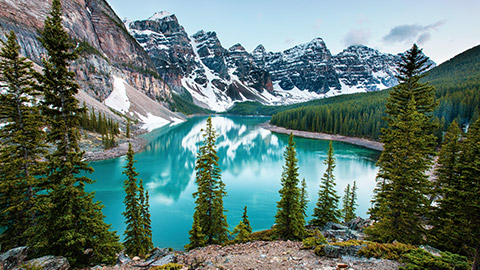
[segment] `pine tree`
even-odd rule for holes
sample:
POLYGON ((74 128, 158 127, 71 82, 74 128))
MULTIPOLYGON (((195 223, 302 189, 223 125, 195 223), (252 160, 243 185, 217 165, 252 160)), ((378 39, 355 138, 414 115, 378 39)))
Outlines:
POLYGON ((308 195, 307 186, 305 178, 303 178, 301 185, 302 186, 300 192, 300 206, 302 210, 304 217, 305 219, 307 216, 307 211, 309 199, 308 201, 308 195))
POLYGON ((433 227, 429 234, 431 240, 436 247, 455 252, 465 254, 464 235, 466 235, 463 224, 464 222, 458 215, 461 211, 461 206, 463 203, 463 198, 457 194, 463 189, 460 179, 459 161, 461 153, 461 146, 460 141, 461 131, 456 121, 453 121, 445 134, 444 138, 437 162, 438 164, 435 171, 436 176, 434 195, 431 200, 437 198, 437 207, 434 206, 431 215, 431 223, 433 227))
POLYGON ((356 186, 356 182, 354 181, 353 185, 351 188, 349 183, 345 190, 345 194, 343 198, 343 204, 342 215, 344 219, 344 222, 348 222, 355 218, 356 217, 355 212, 357 204, 356 203, 357 197, 356 192, 357 188, 356 186))
POLYGON ((318 200, 315 208, 314 209, 313 217, 310 223, 312 225, 322 227, 328 223, 326 222, 334 222, 338 223, 341 215, 340 211, 338 209, 339 197, 336 193, 335 189, 335 177, 333 171, 336 165, 335 164, 334 150, 331 141, 330 141, 326 159, 325 159, 324 163, 327 167, 326 171, 321 179, 320 188, 318 192, 318 200))
POLYGON ((463 237, 463 245, 467 246, 473 249, 473 263, 472 270, 480 270, 480 195, 480 118, 475 123, 470 126, 465 140, 461 148, 461 154, 459 162, 459 187, 455 190, 449 190, 451 193, 447 195, 448 199, 452 199, 458 202, 460 207, 459 211, 453 213, 452 220, 458 221, 457 226, 459 233, 464 232, 463 237))
POLYGON ((129 138, 130 138, 130 121, 128 118, 126 127, 126 131, 125 134, 126 132, 126 137, 129 138))
POLYGON ((140 179, 139 188, 139 199, 141 212, 140 213, 141 221, 141 225, 143 230, 142 239, 141 244, 142 242, 143 253, 139 253, 142 255, 146 255, 149 251, 153 249, 152 235, 151 222, 151 217, 149 207, 149 198, 148 191, 144 191, 143 181, 144 180, 140 179))
POLYGON ((203 134, 204 140, 203 144, 200 148, 197 157, 195 169, 196 171, 196 183, 198 187, 197 191, 193 194, 196 203, 194 216, 194 220, 190 234, 194 241, 189 243, 188 248, 195 248, 199 243, 212 244, 220 244, 225 242, 228 238, 228 226, 224 212, 223 203, 223 197, 226 196, 225 185, 221 179, 221 171, 218 165, 218 158, 215 146, 217 135, 212 125, 212 120, 210 116, 207 120, 207 124, 203 134), (201 241, 197 238, 201 235, 205 235, 205 241, 201 241))
POLYGON ((233 233, 233 235, 235 235, 234 241, 240 243, 242 243, 247 242, 251 240, 250 238, 251 232, 249 232, 247 225, 242 221, 240 221, 238 225, 234 228, 233 233))
POLYGON ((197 212, 195 212, 193 216, 193 221, 192 228, 189 232, 190 237, 189 238, 189 244, 185 245, 185 250, 190 250, 197 247, 202 247, 206 245, 206 238, 205 234, 202 233, 202 229, 199 223, 199 218, 197 212))
POLYGON ((43 110, 50 128, 47 140, 56 147, 54 151, 46 156, 47 160, 48 207, 45 214, 39 218, 34 237, 32 239, 33 250, 40 254, 58 255, 66 257, 72 266, 84 266, 102 263, 112 263, 121 247, 115 232, 109 231, 110 225, 104 224, 104 216, 101 211, 103 207, 99 202, 93 203, 94 194, 85 192, 84 188, 86 184, 91 184, 92 180, 85 176, 78 176, 83 172, 91 172, 92 168, 83 160, 84 152, 80 150, 78 143, 80 134, 78 130, 79 120, 82 110, 74 96, 78 91, 79 87, 74 80, 74 73, 68 70, 69 62, 75 60, 76 56, 73 45, 67 33, 62 26, 62 10, 59 0, 53 0, 51 14, 46 18, 44 29, 40 31, 40 41, 48 53, 47 57, 43 61, 43 74, 38 74, 37 79, 44 96, 44 103, 43 110))
POLYGON ((40 94, 35 88, 32 67, 32 63, 19 55, 20 47, 16 41, 16 34, 11 30, 6 42, 2 41, 3 47, 0 53, 0 81, 6 83, 0 96, 0 118, 5 125, 0 129, 0 139, 1 143, 0 152, 0 226, 3 230, 0 236, 0 246, 4 250, 19 246, 26 245, 29 238, 30 229, 35 224, 41 203, 38 194, 41 189, 44 162, 39 161, 46 152, 46 146, 44 142, 45 134, 42 129, 44 120, 40 114, 37 98, 40 94))
POLYGON ((250 224, 250 222, 248 218, 247 211, 247 206, 245 206, 244 209, 242 216, 242 221, 246 226, 248 232, 251 233, 252 233, 252 228, 250 224))
POLYGON ((369 211, 371 218, 378 221, 365 232, 374 240, 388 242, 396 240, 402 242, 416 244, 421 242, 425 233, 420 218, 425 215, 429 203, 425 196, 432 193, 426 172, 431 166, 436 140, 434 135, 435 125, 432 120, 435 106, 434 97, 434 88, 425 83, 420 83, 419 79, 423 76, 428 58, 422 54, 420 49, 415 45, 403 57, 398 69, 399 84, 391 92, 386 104, 386 108, 388 128, 382 129, 383 136, 381 140, 384 144, 384 149, 377 164, 380 168, 377 177, 377 185, 373 202, 373 206, 369 211))
POLYGON ((125 191, 125 198, 123 202, 125 203, 125 210, 122 214, 125 218, 125 222, 127 226, 124 233, 125 237, 123 244, 126 253, 132 256, 137 256, 135 255, 143 256, 146 252, 143 243, 145 232, 142 218, 143 206, 141 200, 141 190, 137 184, 137 179, 138 173, 135 169, 134 165, 136 161, 134 159, 134 153, 132 149, 132 146, 129 142, 128 146, 127 157, 127 163, 123 172, 127 177, 123 183, 125 191))
POLYGON ((277 202, 277 213, 275 217, 275 235, 281 239, 300 240, 305 236, 305 220, 300 202, 300 191, 298 187, 299 178, 295 146, 293 139, 293 134, 290 134, 288 145, 284 153, 285 163, 283 169, 281 181, 282 187, 279 191, 281 197, 279 202, 277 202))

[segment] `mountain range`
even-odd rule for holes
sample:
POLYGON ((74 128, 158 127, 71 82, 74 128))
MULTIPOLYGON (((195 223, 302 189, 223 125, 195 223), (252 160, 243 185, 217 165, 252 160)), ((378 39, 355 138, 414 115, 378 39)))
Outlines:
MULTIPOLYGON (((75 73, 82 90, 77 97, 88 106, 118 118, 111 109, 143 122, 153 122, 161 118, 170 123, 184 117, 174 112, 185 106, 177 101, 219 112, 229 109, 237 102, 256 101, 268 105, 283 105, 349 93, 375 91, 396 85, 396 64, 402 55, 387 54, 362 45, 351 46, 336 55, 332 55, 322 38, 316 38, 308 43, 295 46, 282 52, 269 52, 261 44, 250 53, 239 43, 227 49, 223 47, 215 32, 200 31, 190 36, 174 15, 164 11, 156 13, 148 19, 134 21, 120 20, 105 0, 63 0, 62 4, 64 11, 64 26, 77 46, 81 57, 70 66, 75 73)), ((23 54, 40 66, 45 51, 37 39, 44 20, 49 13, 50 5, 49 1, 31 0, 0 0, 0 37, 4 38, 7 31, 15 30, 23 54)))

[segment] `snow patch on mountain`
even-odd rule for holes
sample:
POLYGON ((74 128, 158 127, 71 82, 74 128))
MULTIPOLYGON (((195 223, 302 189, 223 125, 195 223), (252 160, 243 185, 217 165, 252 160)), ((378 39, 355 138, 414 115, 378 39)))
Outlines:
POLYGON ((125 80, 115 76, 113 76, 114 81, 113 86, 113 90, 108 97, 104 101, 105 105, 115 110, 125 114, 129 111, 131 104, 127 96, 125 84, 126 84, 125 80))

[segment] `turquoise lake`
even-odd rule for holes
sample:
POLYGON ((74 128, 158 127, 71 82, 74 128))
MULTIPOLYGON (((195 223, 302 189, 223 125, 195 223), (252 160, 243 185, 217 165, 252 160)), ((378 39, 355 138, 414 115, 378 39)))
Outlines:
MULTIPOLYGON (((222 179, 226 185, 227 195, 224 199, 224 206, 227 211, 227 220, 231 230, 237 225, 241 217, 244 206, 248 206, 248 216, 254 231, 270 228, 274 222, 276 203, 279 199, 280 179, 284 162, 283 153, 288 142, 288 135, 273 133, 260 127, 261 123, 267 122, 269 117, 213 116, 212 121, 218 136, 217 147, 222 173, 222 179)), ((191 227, 194 202, 192 194, 196 189, 194 181, 194 170, 196 154, 203 140, 201 129, 205 127, 207 117, 195 117, 177 125, 160 128, 142 136, 149 142, 145 151, 135 154, 136 169, 150 195, 150 199, 154 245, 160 247, 170 247, 181 250, 188 241, 188 232, 191 227)), ((380 152, 340 142, 333 142, 336 161, 335 175, 337 192, 342 197, 347 184, 357 181, 358 191, 358 204, 357 215, 366 217, 375 184, 375 177, 378 171, 375 165, 380 152)), ((123 173, 126 162, 124 157, 89 163, 96 171, 89 176, 97 182, 88 186, 86 190, 95 191, 95 198, 105 205, 103 212, 106 217, 106 222, 111 224, 122 239, 125 227, 122 212, 124 208, 123 173)), ((318 197, 317 193, 325 168, 324 162, 329 142, 295 137, 300 177, 307 180, 309 200, 308 212, 311 216, 318 197)))

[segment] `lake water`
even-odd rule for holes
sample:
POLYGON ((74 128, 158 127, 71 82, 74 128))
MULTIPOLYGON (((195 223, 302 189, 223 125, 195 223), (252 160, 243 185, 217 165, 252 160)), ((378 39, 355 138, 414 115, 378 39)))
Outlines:
MULTIPOLYGON (((254 231, 271 228, 276 212, 276 203, 279 199, 280 179, 284 162, 283 153, 288 142, 288 135, 274 134, 258 126, 270 119, 262 117, 213 116, 212 121, 215 129, 220 135, 217 141, 217 147, 222 173, 222 178, 226 185, 227 197, 224 198, 224 206, 227 211, 227 220, 231 230, 237 225, 241 217, 244 206, 248 206, 248 216, 254 231)), ((205 127, 207 117, 194 117, 183 123, 173 126, 160 128, 143 136, 149 142, 144 152, 135 154, 135 167, 150 194, 150 199, 154 245, 160 247, 170 247, 181 250, 188 241, 188 232, 191 228, 194 200, 191 194, 197 189, 194 180, 194 170, 196 153, 203 140, 201 129, 205 127)), ((339 195, 343 196, 346 185, 356 180, 358 188, 358 215, 365 217, 375 185, 375 177, 378 170, 375 166, 380 152, 340 142, 333 142, 337 165, 334 172, 336 179, 336 188, 339 195)), ((95 197, 105 205, 103 212, 106 216, 106 222, 111 223, 121 239, 125 228, 124 219, 121 214, 124 209, 124 192, 123 188, 125 157, 90 163, 96 171, 89 176, 97 182, 88 186, 87 190, 96 192, 95 197)), ((309 200, 308 213, 310 217, 317 200, 320 180, 327 167, 323 163, 325 158, 329 142, 295 137, 300 177, 307 180, 309 200)))

